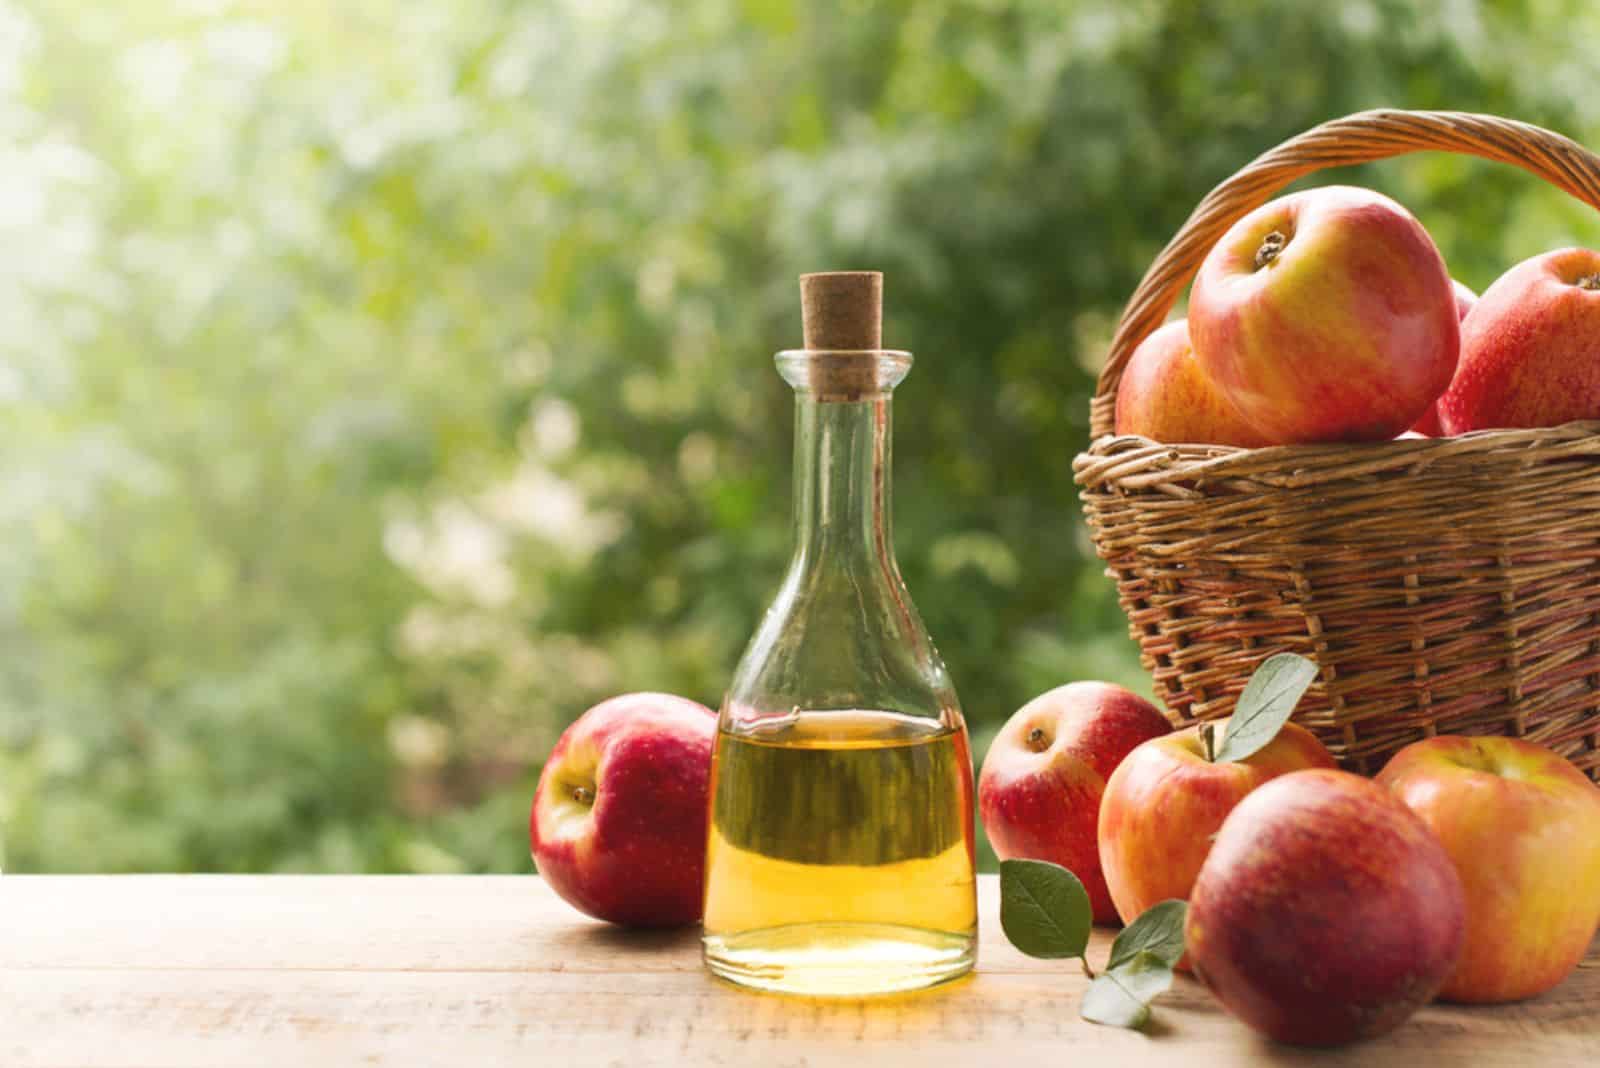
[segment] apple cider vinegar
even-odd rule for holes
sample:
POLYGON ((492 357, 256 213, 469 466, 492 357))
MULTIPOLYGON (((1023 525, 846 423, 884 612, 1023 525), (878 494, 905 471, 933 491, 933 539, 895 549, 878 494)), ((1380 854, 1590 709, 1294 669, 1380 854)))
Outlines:
POLYGON ((909 353, 881 348, 881 276, 874 272, 840 272, 801 276, 805 349, 779 352, 777 368, 795 391, 794 554, 779 590, 741 658, 723 702, 713 756, 704 909, 703 957, 710 972, 738 984, 791 994, 858 996, 906 991, 954 979, 972 968, 976 946, 972 768, 966 729, 949 675, 917 613, 893 555, 890 506, 891 394, 913 364, 909 353))
POLYGON ((965 733, 927 720, 879 712, 839 711, 799 713, 747 734, 720 733, 715 751, 705 913, 705 952, 714 972, 747 985, 800 993, 847 995, 911 989, 935 983, 970 969, 976 944, 971 763, 965 733))

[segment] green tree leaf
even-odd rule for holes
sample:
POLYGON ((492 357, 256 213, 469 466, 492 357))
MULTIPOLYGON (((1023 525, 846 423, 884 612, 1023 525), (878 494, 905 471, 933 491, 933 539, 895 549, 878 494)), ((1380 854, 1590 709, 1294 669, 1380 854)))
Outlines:
POLYGON ((1215 758, 1219 762, 1240 761, 1256 753, 1274 738, 1288 719, 1318 672, 1315 662, 1293 653, 1281 653, 1270 657, 1260 664, 1250 679, 1239 699, 1215 758))
POLYGON ((1171 899, 1159 903, 1146 910, 1119 933, 1113 944, 1107 970, 1112 971, 1143 953, 1150 955, 1163 962, 1170 970, 1184 953, 1184 928, 1187 910, 1186 901, 1171 899))
POLYGON ((1153 953, 1141 951, 1114 967, 1109 968, 1091 983, 1080 1005, 1080 1016, 1091 1022, 1127 1028, 1140 1028, 1148 1021, 1150 1014, 1148 1002, 1171 987, 1173 979, 1172 967, 1153 953))
POLYGON ((1020 951, 1032 957, 1051 959, 1081 957, 1086 948, 1092 923, 1092 910, 1088 895, 1081 882, 1071 871, 1059 865, 1038 860, 1008 860, 1001 863, 1001 926, 1009 941, 1020 951))

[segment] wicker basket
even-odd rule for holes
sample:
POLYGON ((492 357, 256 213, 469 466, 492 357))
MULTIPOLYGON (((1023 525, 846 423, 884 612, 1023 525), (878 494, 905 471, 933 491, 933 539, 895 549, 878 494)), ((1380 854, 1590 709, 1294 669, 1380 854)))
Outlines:
POLYGON ((1485 431, 1448 439, 1250 449, 1166 444, 1112 434, 1115 393, 1130 354, 1165 318, 1211 246, 1229 226, 1299 175, 1431 148, 1513 163, 1600 208, 1600 158, 1568 139, 1533 126, 1484 115, 1383 110, 1324 123, 1261 156, 1210 192, 1151 266, 1123 313, 1092 405, 1092 446, 1075 460, 1076 477, 1096 548, 1116 582, 1132 634, 1176 725, 1227 715, 1253 666, 1270 652, 1297 651, 1316 658, 1322 673, 1294 718, 1323 738, 1345 767, 1370 774, 1403 745, 1433 734, 1512 734, 1551 746, 1600 779, 1600 422, 1573 423, 1550 429, 1485 431))

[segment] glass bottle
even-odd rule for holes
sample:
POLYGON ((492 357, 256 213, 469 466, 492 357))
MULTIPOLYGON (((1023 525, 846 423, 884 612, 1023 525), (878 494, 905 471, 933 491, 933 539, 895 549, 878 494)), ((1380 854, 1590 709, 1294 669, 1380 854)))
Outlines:
MULTIPOLYGON (((711 828, 707 854, 704 955, 711 972, 743 985, 805 995, 864 995, 914 989, 951 979, 971 969, 976 947, 972 767, 966 730, 949 676, 911 601, 895 560, 890 535, 891 392, 911 368, 911 354, 877 348, 875 305, 871 331, 835 330, 832 335, 872 340, 871 348, 815 348, 809 307, 806 349, 780 352, 777 369, 795 390, 794 555, 784 580, 736 670, 720 713, 713 767, 711 828)), ((831 280, 836 301, 860 294, 838 273, 802 278, 831 280)))

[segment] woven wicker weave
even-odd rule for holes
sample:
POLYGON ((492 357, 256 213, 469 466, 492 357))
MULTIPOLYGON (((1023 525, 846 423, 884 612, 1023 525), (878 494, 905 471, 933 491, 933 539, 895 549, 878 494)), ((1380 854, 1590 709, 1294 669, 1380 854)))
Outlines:
POLYGON ((1089 526, 1169 715, 1177 725, 1227 715, 1255 663, 1275 651, 1297 651, 1316 658, 1322 674, 1294 718, 1320 736, 1347 768, 1373 774, 1395 749, 1433 734, 1513 734, 1553 747, 1600 780, 1600 422, 1575 423, 1548 429, 1480 432, 1448 439, 1246 449, 1154 443, 1141 437, 1111 435, 1116 389, 1132 349, 1162 323, 1210 248, 1230 225, 1302 174, 1429 148, 1511 162, 1600 209, 1600 158, 1560 135, 1495 116, 1374 110, 1323 124, 1264 154, 1209 194, 1151 266, 1123 314, 1092 405, 1092 446, 1074 462, 1089 526))

